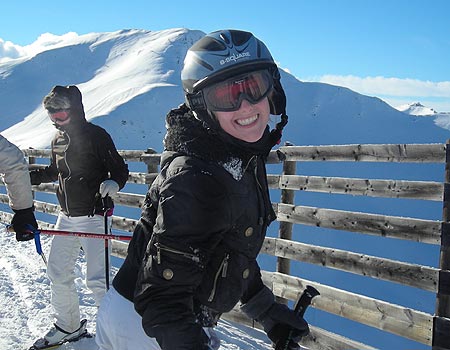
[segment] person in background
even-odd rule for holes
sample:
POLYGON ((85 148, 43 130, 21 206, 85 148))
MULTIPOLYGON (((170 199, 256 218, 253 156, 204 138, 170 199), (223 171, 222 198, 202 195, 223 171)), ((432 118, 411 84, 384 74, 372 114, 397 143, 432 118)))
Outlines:
POLYGON ((96 342, 101 350, 156 349, 154 338, 162 350, 197 350, 218 349, 217 338, 208 335, 222 314, 229 311, 240 301, 242 312, 261 323, 272 341, 276 344, 284 330, 293 328, 293 337, 288 349, 298 349, 297 341, 310 331, 307 322, 283 304, 277 303, 271 290, 263 284, 259 267, 256 259, 264 240, 267 228, 275 218, 269 195, 265 162, 270 150, 280 141, 282 129, 287 122, 286 110, 286 98, 280 82, 280 73, 267 47, 251 33, 237 30, 221 30, 206 35, 188 50, 181 74, 186 103, 170 111, 166 118, 166 132, 160 172, 146 195, 140 219, 134 231, 126 259, 113 280, 113 286, 101 304, 97 319, 96 342), (281 115, 281 120, 271 132, 268 125, 270 114, 281 115))
POLYGON ((0 173, 6 186, 10 206, 14 213, 11 223, 16 234, 17 241, 27 241, 34 238, 33 230, 37 230, 38 226, 35 218, 32 192, 27 162, 25 160, 23 152, 16 146, 0 135, 0 173))
MULTIPOLYGON (((105 233, 105 222, 112 206, 105 206, 106 200, 117 193, 126 183, 129 173, 128 168, 123 159, 118 153, 110 135, 102 128, 86 121, 81 92, 76 86, 55 86, 43 100, 43 105, 56 128, 57 132, 51 144, 51 162, 49 166, 29 172, 32 184, 36 185, 58 180, 57 196, 61 209, 55 226, 57 230, 93 233, 105 233)), ((47 273, 51 282, 51 301, 55 316, 55 323, 45 335, 34 343, 34 349, 46 348, 82 337, 86 332, 86 320, 80 321, 79 301, 75 283, 75 266, 81 247, 84 252, 87 264, 86 281, 87 286, 93 293, 96 304, 98 306, 106 291, 106 275, 109 271, 109 266, 105 266, 105 240, 98 239, 60 236, 55 236, 52 241, 48 262, 47 273)), ((108 231, 111 223, 109 219, 107 223, 108 231)))

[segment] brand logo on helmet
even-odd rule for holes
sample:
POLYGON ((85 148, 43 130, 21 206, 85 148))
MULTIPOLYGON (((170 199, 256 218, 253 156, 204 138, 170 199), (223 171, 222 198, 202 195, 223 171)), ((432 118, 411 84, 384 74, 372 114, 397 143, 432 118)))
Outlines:
POLYGON ((231 62, 235 62, 241 59, 246 58, 251 56, 252 55, 248 52, 242 52, 244 53, 234 54, 224 59, 220 60, 220 65, 223 65, 231 62))

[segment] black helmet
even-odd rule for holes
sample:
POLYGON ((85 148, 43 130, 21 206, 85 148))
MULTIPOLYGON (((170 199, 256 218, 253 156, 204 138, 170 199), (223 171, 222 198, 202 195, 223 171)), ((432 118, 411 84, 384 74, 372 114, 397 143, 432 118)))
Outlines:
POLYGON ((275 115, 285 114, 286 104, 285 94, 280 82, 280 75, 278 68, 265 44, 249 32, 237 30, 220 30, 208 34, 194 44, 188 51, 184 61, 184 66, 181 73, 181 78, 188 106, 202 106, 201 110, 206 108, 201 89, 212 84, 246 72, 267 69, 273 77, 273 91, 269 94, 270 112, 275 115))

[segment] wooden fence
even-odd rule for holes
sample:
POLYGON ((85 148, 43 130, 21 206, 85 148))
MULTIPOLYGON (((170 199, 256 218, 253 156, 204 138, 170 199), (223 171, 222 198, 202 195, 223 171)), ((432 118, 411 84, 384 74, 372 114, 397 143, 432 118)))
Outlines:
MULTIPOLYGON (((264 281, 281 300, 295 300, 307 284, 315 287, 322 293, 314 299, 311 307, 421 343, 435 350, 450 350, 450 235, 449 190, 450 186, 449 149, 448 144, 403 144, 303 146, 283 146, 270 154, 268 164, 282 163, 282 174, 268 174, 270 188, 281 190, 280 202, 273 204, 279 224, 278 238, 267 237, 261 253, 277 257, 276 272, 262 271, 264 281), (387 237, 440 246, 439 267, 432 267, 300 242, 292 240, 294 224, 379 236, 380 240, 387 237), (327 269, 333 269, 416 288, 436 294, 436 310, 432 314, 290 275, 290 265, 293 261, 317 265, 327 269), (295 205, 295 195, 299 191, 316 192, 357 196, 424 200, 442 202, 442 220, 430 220, 295 205), (297 164, 328 161, 345 162, 445 163, 443 182, 425 181, 369 179, 297 175, 297 164)), ((375 347, 311 325, 311 335, 302 340, 302 344, 313 349, 373 349, 375 347)), ((149 186, 157 175, 160 156, 151 150, 143 151, 119 151, 127 162, 144 162, 147 166, 147 172, 131 172, 128 182, 149 186)), ((119 192, 115 198, 116 206, 141 207, 144 198, 143 194, 119 192)), ((132 232, 139 218, 113 216, 113 229, 132 232)), ((49 158, 50 151, 29 149, 24 151, 32 167, 43 166, 35 164, 36 158, 49 158)), ((251 326, 257 326, 236 308, 223 318, 251 326)), ((54 215, 58 213, 59 205, 35 200, 36 211, 54 215)), ((113 241, 113 254, 123 258, 126 254, 127 243, 113 241)), ((34 191, 55 193, 56 183, 34 186, 34 191)), ((9 222, 11 214, 0 211, 0 220, 9 222)), ((50 228, 54 226, 46 222, 38 222, 41 228, 50 228)), ((7 195, 1 194, 0 201, 7 204, 7 195)))

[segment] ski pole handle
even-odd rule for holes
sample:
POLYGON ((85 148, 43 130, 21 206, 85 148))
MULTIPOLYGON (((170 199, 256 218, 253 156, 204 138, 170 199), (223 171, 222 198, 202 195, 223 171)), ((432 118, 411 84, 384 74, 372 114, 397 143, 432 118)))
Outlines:
MULTIPOLYGON (((295 314, 301 317, 303 317, 306 310, 311 303, 313 298, 318 295, 320 295, 319 291, 313 287, 308 285, 299 298, 296 305, 294 309, 295 314)), ((293 333, 293 329, 291 328, 285 332, 280 338, 276 344, 275 350, 289 350, 289 344, 292 340, 293 333)))

